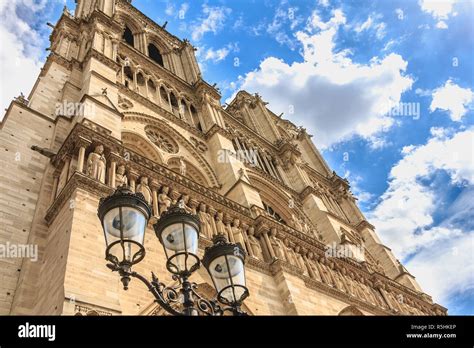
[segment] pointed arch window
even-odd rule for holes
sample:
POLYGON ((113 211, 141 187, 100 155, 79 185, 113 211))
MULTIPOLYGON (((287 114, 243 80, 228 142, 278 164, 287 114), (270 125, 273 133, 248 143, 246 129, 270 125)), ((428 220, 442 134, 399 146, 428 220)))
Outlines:
POLYGON ((195 126, 198 130, 202 132, 203 130, 197 111, 193 105, 191 105, 190 108, 192 120, 195 126))
POLYGON ((149 44, 148 47, 148 49, 149 57, 158 64, 163 67, 164 67, 163 60, 163 58, 158 48, 153 44, 149 44))
POLYGON ((128 44, 133 47, 134 47, 134 38, 133 34, 131 30, 127 25, 123 34, 123 40, 128 44))
POLYGON ((273 208, 265 203, 266 202, 262 202, 265 210, 272 218, 281 223, 286 225, 286 223, 277 212, 275 212, 273 208))
POLYGON ((129 88, 134 84, 133 83, 134 79, 132 69, 128 66, 127 65, 124 69, 125 80, 124 78, 125 86, 129 88))
POLYGON ((140 86, 144 86, 145 84, 145 80, 143 75, 141 72, 137 74, 137 84, 140 86))
POLYGON ((168 94, 163 86, 161 86, 160 89, 160 96, 162 104, 163 106, 163 103, 166 108, 169 108, 169 103, 168 94))
POLYGON ((172 111, 174 115, 179 117, 179 107, 177 99, 173 92, 171 92, 170 95, 170 101, 172 109, 172 111))

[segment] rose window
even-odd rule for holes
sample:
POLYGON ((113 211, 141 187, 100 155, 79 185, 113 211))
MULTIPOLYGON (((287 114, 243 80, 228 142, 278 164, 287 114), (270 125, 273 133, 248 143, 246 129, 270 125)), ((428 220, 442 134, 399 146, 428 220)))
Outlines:
POLYGON ((155 129, 145 129, 146 134, 149 139, 159 148, 163 151, 169 153, 174 154, 178 152, 179 151, 179 147, 178 145, 173 139, 166 135, 155 129))

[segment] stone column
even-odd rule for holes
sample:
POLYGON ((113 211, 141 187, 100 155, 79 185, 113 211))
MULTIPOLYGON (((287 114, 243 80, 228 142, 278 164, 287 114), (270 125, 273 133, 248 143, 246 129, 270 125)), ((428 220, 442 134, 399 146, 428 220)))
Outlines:
POLYGON ((110 167, 109 166, 108 184, 113 188, 115 188, 116 184, 116 176, 117 162, 121 159, 119 154, 115 153, 110 153, 109 157, 110 167))
POLYGON ((66 182, 67 182, 70 176, 70 170, 71 158, 71 154, 70 156, 69 154, 65 156, 64 161, 64 166, 66 169, 66 182))
MULTIPOLYGON (((276 259, 275 253, 272 246, 268 236, 268 231, 266 231, 262 233, 264 238, 265 243, 268 251, 270 255, 269 255, 272 260, 275 259, 276 259)), ((272 230, 274 229, 273 227, 272 230)))
POLYGON ((56 197, 57 193, 58 181, 59 183, 60 170, 56 169, 53 174, 53 183, 50 202, 51 205, 54 201, 56 197))
POLYGON ((92 142, 86 138, 80 137, 79 138, 76 145, 79 149, 77 165, 77 169, 76 170, 81 173, 83 173, 84 169, 85 152, 86 148, 90 146, 92 142))
POLYGON ((249 226, 243 223, 241 225, 241 232, 245 243, 247 247, 246 248, 250 256, 255 256, 253 253, 252 247, 248 239, 248 235, 247 233, 249 226))
POLYGON ((138 179, 139 175, 134 171, 130 170, 129 173, 129 182, 130 188, 132 192, 135 192, 136 186, 136 180, 138 179))
POLYGON ((160 187, 160 185, 157 181, 152 179, 151 184, 152 195, 153 213, 154 216, 158 217, 160 216, 159 212, 158 197, 158 191, 160 187))
POLYGON ((211 226, 213 231, 213 235, 216 235, 217 233, 217 228, 215 222, 215 215, 217 212, 218 211, 213 208, 214 207, 208 206, 208 212, 211 217, 211 226))

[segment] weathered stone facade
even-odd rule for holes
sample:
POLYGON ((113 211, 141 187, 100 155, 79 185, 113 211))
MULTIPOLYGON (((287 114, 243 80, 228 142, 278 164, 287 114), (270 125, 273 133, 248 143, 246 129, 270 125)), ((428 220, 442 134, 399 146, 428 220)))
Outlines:
MULTIPOLYGON (((115 187, 124 183, 144 194, 153 206, 154 220, 173 203, 183 198, 188 209, 198 214, 202 222, 200 254, 214 233, 226 233, 231 241, 242 241, 249 255, 246 270, 250 296, 245 302, 245 309, 252 314, 280 314, 383 315, 410 314, 445 315, 446 309, 434 303, 378 237, 357 206, 346 181, 331 171, 305 131, 271 112, 260 96, 241 91, 227 107, 221 107, 219 91, 202 79, 192 45, 175 37, 124 0, 78 0, 74 16, 65 10, 51 34, 51 52, 29 97, 20 97, 12 102, 1 124, 0 137, 0 244, 10 243, 38 245, 38 261, 25 258, 0 258, 0 314, 53 314, 78 315, 162 314, 143 284, 133 281, 128 292, 122 289, 118 275, 109 271, 104 260, 105 243, 97 212, 99 198, 110 194, 115 187), (346 257, 328 256, 328 244, 350 253, 346 257)), ((165 268, 164 253, 149 224, 145 238, 146 258, 134 268, 146 276, 153 270, 164 282, 172 282, 165 268)), ((212 296, 211 281, 203 268, 193 277, 205 294, 212 296)))

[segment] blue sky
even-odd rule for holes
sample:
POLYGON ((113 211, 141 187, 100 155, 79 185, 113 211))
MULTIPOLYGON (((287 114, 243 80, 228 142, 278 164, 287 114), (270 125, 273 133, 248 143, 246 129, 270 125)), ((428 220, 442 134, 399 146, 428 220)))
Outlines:
MULTIPOLYGON (((337 173, 348 178, 364 212, 384 242, 417 278, 423 289, 448 309, 450 314, 474 314, 473 208, 474 176, 473 154, 474 68, 474 9, 471 1, 361 1, 296 1, 286 0, 192 1, 134 0, 133 4, 160 25, 168 20, 167 29, 179 38, 188 38, 198 49, 198 59, 205 79, 221 88, 223 104, 240 89, 260 93, 274 112, 306 128, 330 165, 337 173)), ((2 54, 0 60, 2 79, 1 101, 4 108, 21 91, 28 93, 45 58, 50 30, 44 22, 57 22, 65 1, 0 0, 2 54), (2 53, 7 50, 15 53, 7 57, 2 53)), ((73 11, 75 1, 67 0, 66 4, 73 11)))

